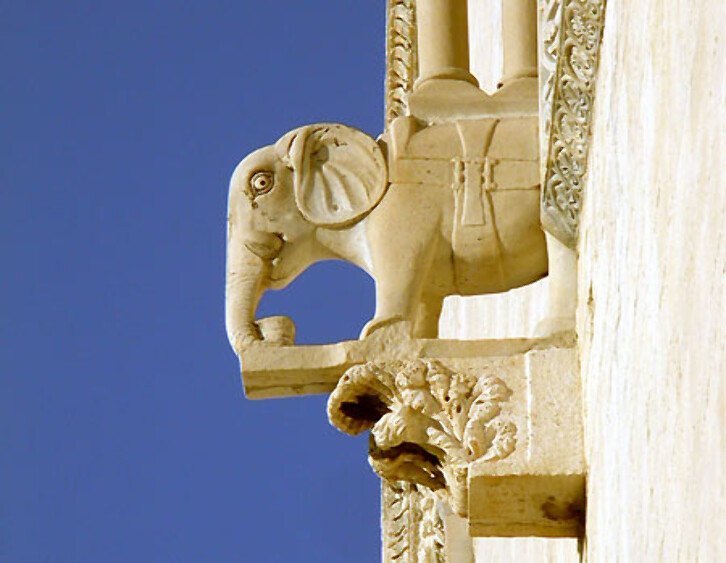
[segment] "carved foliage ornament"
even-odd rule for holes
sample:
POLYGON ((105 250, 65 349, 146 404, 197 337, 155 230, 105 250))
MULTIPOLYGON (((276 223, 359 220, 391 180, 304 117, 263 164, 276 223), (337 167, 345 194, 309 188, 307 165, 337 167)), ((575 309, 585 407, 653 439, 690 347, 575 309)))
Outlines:
POLYGON ((605 0, 540 0, 542 41, 540 55, 541 110, 544 119, 545 175, 543 184, 541 212, 543 227, 565 244, 574 248, 577 240, 580 209, 588 154, 591 119, 605 10, 605 0))
POLYGON ((516 444, 516 426, 501 416, 503 403, 508 400, 512 393, 502 380, 491 376, 480 377, 452 372, 438 362, 430 360, 416 360, 406 362, 390 362, 386 366, 370 363, 350 368, 341 379, 328 401, 328 413, 331 423, 344 432, 355 435, 370 429, 369 461, 373 469, 384 479, 392 481, 405 481, 421 485, 445 495, 453 510, 463 516, 467 514, 467 481, 469 464, 477 459, 502 460, 514 451, 516 444))

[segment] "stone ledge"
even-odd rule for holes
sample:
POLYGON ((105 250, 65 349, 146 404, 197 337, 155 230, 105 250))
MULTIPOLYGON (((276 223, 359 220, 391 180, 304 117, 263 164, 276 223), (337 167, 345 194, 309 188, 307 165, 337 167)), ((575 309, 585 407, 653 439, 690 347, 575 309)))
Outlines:
POLYGON ((372 361, 381 361, 426 358, 443 358, 506 357, 545 347, 566 347, 574 345, 574 336, 570 333, 564 333, 544 339, 540 338, 464 340, 426 339, 409 339, 384 329, 363 340, 345 341, 333 344, 290 346, 279 346, 259 344, 248 347, 241 356, 240 365, 245 394, 248 399, 258 399, 326 393, 332 391, 340 378, 350 367, 372 361))

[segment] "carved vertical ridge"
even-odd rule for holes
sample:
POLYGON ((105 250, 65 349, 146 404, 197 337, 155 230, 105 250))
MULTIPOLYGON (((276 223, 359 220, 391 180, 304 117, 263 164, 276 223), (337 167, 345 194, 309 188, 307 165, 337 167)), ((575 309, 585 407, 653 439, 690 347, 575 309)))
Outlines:
POLYGON ((417 563, 421 562, 446 563, 445 546, 445 532, 444 525, 436 506, 436 498, 434 494, 413 484, 401 481, 392 481, 383 479, 381 487, 381 497, 382 503, 381 518, 382 540, 382 560, 386 563, 417 563))
POLYGON ((387 21, 386 75, 385 94, 386 112, 385 123, 386 129, 394 118, 409 114, 408 100, 418 73, 416 10, 415 0, 388 0, 387 21))
POLYGON ((545 155, 543 162, 545 163, 541 210, 543 227, 569 247, 574 248, 577 242, 580 209, 588 156, 590 129, 601 40, 605 14, 605 0, 540 0, 541 21, 540 76, 545 155))
POLYGON ((416 540, 414 533, 415 527, 412 514, 416 507, 411 507, 411 493, 412 485, 404 482, 397 482, 381 480, 381 498, 382 502, 381 519, 382 541, 382 561, 387 562, 405 563, 412 561, 411 554, 415 552, 416 540))

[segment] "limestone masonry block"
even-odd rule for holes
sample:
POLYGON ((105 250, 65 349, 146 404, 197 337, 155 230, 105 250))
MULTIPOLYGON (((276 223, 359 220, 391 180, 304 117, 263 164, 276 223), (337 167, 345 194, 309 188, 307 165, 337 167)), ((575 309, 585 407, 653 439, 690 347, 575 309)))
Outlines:
POLYGON ((522 369, 512 376, 512 385, 524 392, 509 398, 513 408, 524 414, 519 419, 518 446, 507 459, 495 464, 479 459, 469 467, 469 523, 471 536, 542 536, 553 537, 576 536, 582 532, 585 507, 585 473, 579 369, 576 348, 551 348, 525 353, 522 357, 522 369))

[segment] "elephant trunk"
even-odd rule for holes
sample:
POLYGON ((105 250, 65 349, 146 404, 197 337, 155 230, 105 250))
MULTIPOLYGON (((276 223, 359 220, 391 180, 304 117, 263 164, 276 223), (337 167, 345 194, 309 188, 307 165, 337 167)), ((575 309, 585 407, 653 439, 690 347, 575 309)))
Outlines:
POLYGON ((263 339, 258 325, 255 321, 256 310, 261 297, 268 285, 273 258, 278 254, 282 245, 282 240, 275 235, 268 235, 263 241, 259 238, 248 240, 241 244, 232 242, 228 248, 226 283, 226 325, 229 341, 237 353, 252 343, 263 339))

